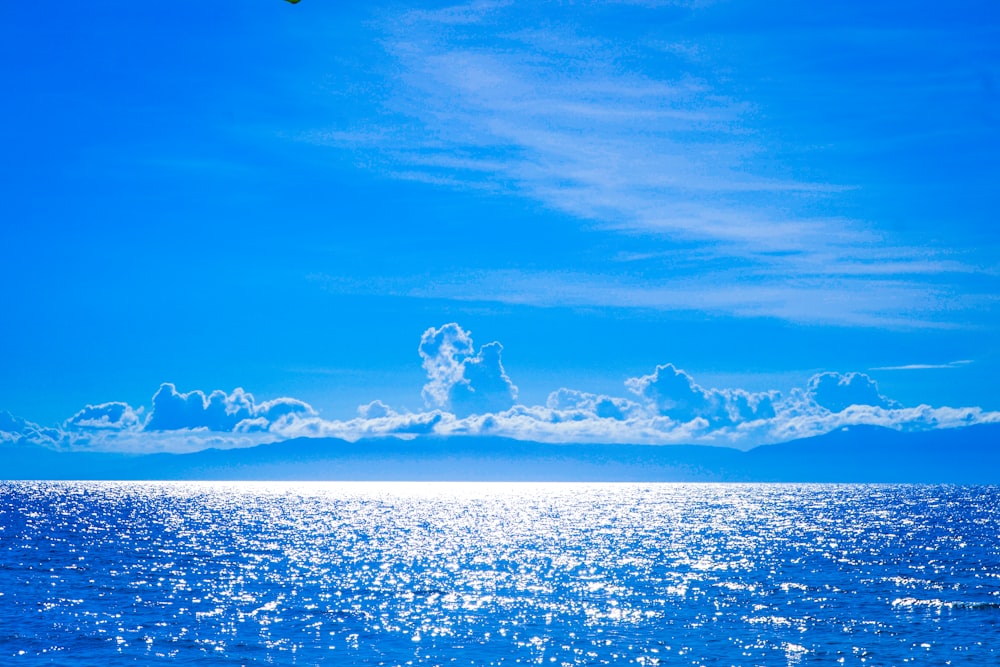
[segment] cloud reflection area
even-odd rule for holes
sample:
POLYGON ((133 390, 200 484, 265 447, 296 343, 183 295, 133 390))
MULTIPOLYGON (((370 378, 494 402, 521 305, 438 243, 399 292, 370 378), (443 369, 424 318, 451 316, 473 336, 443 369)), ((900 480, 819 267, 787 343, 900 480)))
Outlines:
POLYGON ((995 663, 1000 653, 1000 489, 993 487, 779 485, 356 483, 27 483, 0 484, 0 657, 15 663, 110 664, 196 661, 198 665, 429 664, 799 664, 995 663))

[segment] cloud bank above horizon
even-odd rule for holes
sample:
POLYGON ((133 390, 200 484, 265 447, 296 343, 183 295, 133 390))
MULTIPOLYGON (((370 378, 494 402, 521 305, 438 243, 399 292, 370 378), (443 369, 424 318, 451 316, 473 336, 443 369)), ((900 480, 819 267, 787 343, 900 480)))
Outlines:
POLYGON ((905 406, 881 394, 873 378, 862 372, 821 372, 810 377, 803 388, 794 388, 785 395, 775 390, 754 392, 738 388, 710 388, 699 385, 691 375, 669 363, 656 366, 649 375, 625 379, 623 396, 612 396, 563 387, 551 391, 544 406, 517 403, 517 388, 502 365, 503 346, 496 340, 476 348, 471 333, 454 322, 424 331, 418 349, 428 379, 422 390, 424 411, 398 411, 379 399, 359 407, 356 418, 326 420, 306 402, 288 396, 260 402, 245 389, 179 392, 173 383, 163 383, 152 397, 150 410, 117 401, 86 406, 56 427, 45 427, 0 411, 0 444, 34 444, 62 450, 146 452, 188 452, 211 448, 243 447, 300 437, 334 437, 352 441, 366 437, 465 436, 497 436, 553 443, 703 444, 743 448, 815 436, 846 426, 871 425, 906 431, 961 427, 984 423, 1000 423, 1000 414, 977 407, 905 406))

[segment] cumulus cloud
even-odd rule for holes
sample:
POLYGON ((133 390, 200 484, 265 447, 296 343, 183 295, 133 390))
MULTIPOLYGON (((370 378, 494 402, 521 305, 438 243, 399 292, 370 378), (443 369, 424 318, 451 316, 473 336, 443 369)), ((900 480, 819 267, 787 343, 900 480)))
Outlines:
POLYGON ((806 396, 813 402, 831 412, 838 413, 852 406, 874 406, 888 409, 901 406, 898 403, 882 395, 875 382, 867 374, 854 372, 843 374, 830 372, 813 375, 806 385, 806 396))
POLYGON ((374 400, 367 404, 358 407, 358 416, 363 419, 372 419, 389 417, 396 414, 388 405, 379 400, 374 400))
POLYGON ((779 397, 778 392, 751 393, 740 389, 707 389, 695 383, 691 376, 671 364, 656 366, 652 374, 626 380, 626 387, 643 400, 659 414, 677 421, 686 422, 700 418, 714 425, 727 426, 747 421, 772 418, 775 414, 774 403, 779 397))
POLYGON ((423 388, 422 394, 427 404, 440 405, 447 404, 451 388, 463 379, 463 367, 460 359, 472 356, 474 349, 470 334, 454 322, 437 328, 431 327, 423 333, 418 349, 428 381, 423 388))
POLYGON ((5 411, 0 411, 0 444, 10 444, 31 443, 51 445, 57 443, 62 435, 58 429, 44 427, 11 414, 5 411))
POLYGON ((133 430, 138 429, 143 425, 139 414, 141 410, 137 411, 125 402, 110 402, 96 405, 88 405, 64 422, 64 428, 71 430, 133 430))
POLYGON ((153 409, 143 428, 147 431, 167 431, 185 429, 205 429, 218 432, 244 432, 267 431, 273 423, 283 419, 314 417, 316 413, 311 406, 299 400, 291 398, 281 398, 257 404, 253 395, 238 387, 230 394, 216 390, 207 395, 199 390, 181 394, 172 383, 163 383, 153 398, 153 409))
POLYGON ((418 348, 428 379, 422 393, 428 406, 442 408, 460 416, 502 411, 511 407, 517 396, 517 389, 503 367, 501 358, 503 346, 495 341, 482 346, 476 354, 470 332, 463 329, 456 323, 450 323, 437 328, 430 327, 423 334, 418 348))
POLYGON ((675 444, 707 444, 742 448, 820 435, 845 426, 871 425, 907 431, 960 427, 983 423, 1000 423, 1000 412, 922 405, 908 408, 881 394, 874 379, 863 373, 819 373, 783 396, 776 391, 752 392, 737 388, 707 388, 698 384, 690 374, 672 364, 657 365, 650 374, 626 379, 623 387, 632 397, 598 394, 566 387, 550 392, 544 406, 516 404, 517 389, 502 366, 502 346, 494 341, 476 349, 470 333, 454 322, 424 331, 418 350, 428 378, 422 392, 429 409, 422 412, 398 411, 378 399, 359 407, 355 419, 324 419, 306 402, 286 397, 260 402, 244 390, 180 393, 173 384, 161 384, 144 421, 145 410, 118 401, 87 406, 65 421, 60 429, 46 428, 0 411, 0 443, 36 443, 56 448, 153 452, 240 447, 300 437, 332 437, 353 440, 369 437, 466 436, 496 436, 548 442, 675 444))
POLYGON ((549 394, 545 406, 559 413, 579 413, 601 419, 624 420, 629 417, 638 415, 641 410, 641 406, 627 399, 595 394, 566 388, 562 388, 549 394))

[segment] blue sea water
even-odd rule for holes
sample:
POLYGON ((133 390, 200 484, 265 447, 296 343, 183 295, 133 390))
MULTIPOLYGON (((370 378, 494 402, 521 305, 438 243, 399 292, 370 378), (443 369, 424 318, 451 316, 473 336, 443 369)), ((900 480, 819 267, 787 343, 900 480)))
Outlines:
POLYGON ((332 483, 15 483, 0 483, 0 658, 3 664, 394 665, 496 664, 597 665, 1000 664, 1000 489, 993 487, 823 485, 332 483))

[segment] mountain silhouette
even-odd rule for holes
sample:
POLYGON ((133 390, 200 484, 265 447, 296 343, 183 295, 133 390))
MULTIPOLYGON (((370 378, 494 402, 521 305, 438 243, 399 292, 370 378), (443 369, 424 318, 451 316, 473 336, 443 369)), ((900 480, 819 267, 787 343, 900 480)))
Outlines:
POLYGON ((905 433, 873 426, 848 427, 817 437, 764 446, 745 451, 719 447, 690 445, 552 444, 479 436, 451 437, 419 436, 413 439, 381 438, 351 442, 330 438, 303 438, 239 449, 209 450, 184 454, 134 454, 54 451, 34 445, 12 444, 0 446, 0 479, 159 480, 396 480, 774 482, 1000 483, 1000 423, 962 428, 905 433))

